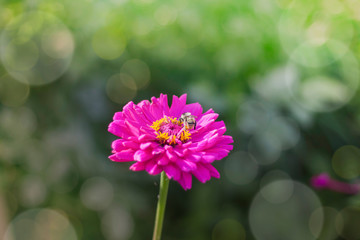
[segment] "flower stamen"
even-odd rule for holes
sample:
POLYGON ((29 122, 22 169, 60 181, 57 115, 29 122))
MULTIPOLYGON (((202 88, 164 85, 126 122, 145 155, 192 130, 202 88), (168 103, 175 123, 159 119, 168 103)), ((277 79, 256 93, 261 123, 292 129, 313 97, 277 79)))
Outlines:
POLYGON ((161 125, 165 120, 165 118, 163 118, 154 122, 153 123, 150 127, 157 131, 159 131, 161 125))
POLYGON ((172 135, 171 140, 169 143, 171 145, 175 145, 176 143, 176 136, 174 135, 172 135))
POLYGON ((181 132, 180 139, 183 143, 184 142, 192 138, 190 137, 191 135, 188 130, 185 130, 181 132))
POLYGON ((150 127, 156 131, 157 138, 161 144, 176 145, 176 144, 181 142, 183 143, 191 139, 191 135, 189 131, 185 129, 181 121, 180 121, 176 118, 166 116, 158 120, 154 121, 150 127))
POLYGON ((155 138, 159 139, 159 140, 163 145, 170 137, 168 135, 168 133, 163 133, 159 132, 158 134, 157 132, 157 137, 155 138))

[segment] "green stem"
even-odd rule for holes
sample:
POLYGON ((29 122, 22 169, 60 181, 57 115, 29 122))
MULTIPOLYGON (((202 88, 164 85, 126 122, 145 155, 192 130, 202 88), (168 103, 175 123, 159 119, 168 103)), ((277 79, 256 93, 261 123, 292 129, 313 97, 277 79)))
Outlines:
POLYGON ((165 210, 166 203, 168 190, 169 184, 169 180, 166 175, 164 171, 161 173, 160 188, 160 192, 159 192, 157 208, 153 236, 153 240, 159 240, 161 239, 161 235, 165 210))

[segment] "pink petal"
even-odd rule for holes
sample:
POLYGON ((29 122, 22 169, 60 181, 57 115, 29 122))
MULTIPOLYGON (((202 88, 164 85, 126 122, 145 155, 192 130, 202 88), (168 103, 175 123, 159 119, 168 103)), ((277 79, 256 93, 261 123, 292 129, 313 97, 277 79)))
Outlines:
POLYGON ((124 147, 133 149, 137 149, 139 148, 139 144, 133 141, 134 140, 130 140, 128 141, 123 141, 123 143, 122 143, 124 147))
POLYGON ((189 112, 193 115, 197 117, 199 117, 202 113, 203 110, 200 104, 198 103, 193 103, 189 104, 185 105, 185 106, 182 111, 185 112, 189 112))
POLYGON ((214 113, 214 110, 211 108, 207 110, 203 115, 210 114, 210 113, 214 113))
POLYGON ((230 144, 234 142, 232 137, 227 135, 222 135, 220 140, 222 144, 230 144))
POLYGON ((120 151, 127 149, 138 149, 139 145, 136 143, 132 141, 127 141, 123 139, 118 139, 112 142, 112 149, 119 152, 120 151))
POLYGON ((215 113, 209 113, 211 114, 202 115, 202 116, 198 121, 198 125, 201 126, 206 125, 212 121, 216 120, 219 115, 215 113))
POLYGON ((197 124, 196 130, 197 134, 203 134, 207 132, 211 125, 215 123, 215 121, 216 120, 212 119, 210 120, 205 123, 205 122, 200 125, 198 121, 197 124))
POLYGON ((217 132, 219 136, 223 135, 226 131, 226 127, 224 126, 225 127, 217 128, 217 132))
POLYGON ((123 118, 131 122, 134 122, 135 125, 145 125, 150 123, 149 121, 144 115, 141 109, 142 108, 140 108, 132 102, 131 102, 125 106, 122 113, 123 113, 123 118))
POLYGON ((211 177, 218 178, 220 178, 220 174, 215 167, 210 164, 205 164, 204 167, 206 167, 210 172, 211 177))
POLYGON ((132 108, 133 108, 134 103, 132 101, 128 102, 128 103, 124 105, 123 110, 123 112, 127 110, 125 109, 132 108))
POLYGON ((162 167, 158 166, 154 161, 148 161, 146 165, 146 171, 151 175, 156 175, 162 172, 162 167))
POLYGON ((123 113, 121 112, 116 112, 113 117, 113 120, 123 120, 123 113))
POLYGON ((176 162, 177 166, 179 166, 179 167, 182 171, 189 172, 195 170, 196 170, 197 167, 195 163, 189 161, 183 160, 179 160, 177 161, 176 162))
POLYGON ((165 165, 169 164, 169 159, 165 156, 164 156, 160 158, 157 163, 160 165, 164 166, 165 165))
POLYGON ((211 154, 210 152, 210 154, 206 152, 206 155, 203 155, 202 158, 202 162, 209 163, 211 163, 215 161, 217 156, 217 154, 215 155, 216 154, 211 154))
POLYGON ((121 139, 118 139, 114 141, 113 141, 111 145, 112 149, 116 151, 120 151, 125 149, 123 145, 123 141, 125 140, 121 139))
POLYGON ((136 105, 142 109, 148 107, 150 104, 151 103, 147 100, 143 100, 136 105))
POLYGON ((181 149, 177 148, 179 149, 174 149, 174 152, 177 156, 182 158, 182 156, 183 158, 187 149, 181 149))
POLYGON ((220 147, 224 149, 230 151, 233 149, 233 145, 224 145, 220 147))
POLYGON ((158 148, 153 149, 152 154, 155 155, 159 155, 163 153, 164 153, 165 150, 162 148, 160 147, 156 147, 158 148))
POLYGON ((126 138, 126 137, 131 135, 131 134, 125 126, 124 127, 123 121, 119 120, 115 120, 109 124, 108 131, 113 134, 119 137, 126 138))
POLYGON ((155 119, 159 119, 163 117, 164 115, 163 109, 158 99, 154 97, 151 98, 152 102, 150 105, 149 109, 151 113, 154 117, 155 119))
POLYGON ((207 144, 206 148, 210 148, 214 146, 218 141, 219 140, 220 140, 218 135, 216 132, 216 134, 209 138, 208 137, 207 144))
POLYGON ((117 156, 116 158, 116 154, 113 154, 108 157, 108 158, 113 161, 118 161, 117 156))
POLYGON ((197 150, 198 152, 203 150, 207 147, 208 143, 208 140, 206 139, 202 140, 204 141, 199 142, 196 148, 196 152, 197 150))
POLYGON ((164 147, 166 151, 170 152, 171 153, 174 151, 173 147, 168 145, 165 145, 164 147))
POLYGON ((173 179, 177 181, 180 179, 181 175, 181 173, 179 169, 172 165, 168 165, 164 167, 164 170, 166 174, 169 179, 173 179))
POLYGON ((153 122, 157 120, 151 113, 150 110, 150 102, 146 100, 142 101, 137 105, 137 106, 141 108, 145 118, 150 122, 153 122))
POLYGON ((169 151, 166 151, 166 156, 167 156, 169 160, 174 161, 178 159, 178 157, 176 156, 177 155, 169 151))
POLYGON ((182 174, 182 178, 178 181, 185 191, 186 190, 191 189, 192 185, 192 177, 190 173, 183 172, 182 174))
POLYGON ((208 139, 209 144, 212 144, 216 142, 219 137, 219 135, 220 134, 216 133, 208 139))
POLYGON ((154 137, 148 134, 143 134, 138 137, 138 141, 144 142, 145 141, 153 140, 154 138, 154 137))
POLYGON ((217 153, 217 157, 216 160, 220 160, 225 157, 228 156, 229 152, 230 151, 220 148, 216 148, 217 153))
POLYGON ((196 170, 192 172, 193 174, 200 182, 204 183, 209 180, 210 180, 211 176, 210 175, 210 171, 206 168, 201 165, 198 165, 196 170))
POLYGON ((195 162, 195 163, 200 161, 202 158, 202 156, 201 155, 196 153, 191 153, 193 154, 189 154, 187 157, 187 159, 188 159, 193 162, 195 162))
POLYGON ((142 162, 138 162, 134 163, 133 165, 131 165, 129 169, 133 171, 141 171, 145 170, 146 163, 142 162))
POLYGON ((127 130, 133 134, 131 135, 138 136, 140 135, 139 127, 138 126, 137 127, 135 123, 130 121, 126 119, 125 122, 125 126, 129 129, 127 130))
POLYGON ((168 103, 168 99, 166 94, 160 94, 159 101, 159 102, 161 105, 163 109, 163 115, 167 115, 167 116, 169 115, 169 111, 170 109, 168 103))
POLYGON ((153 148, 158 145, 159 144, 157 144, 154 142, 145 142, 147 143, 142 143, 140 144, 140 148, 141 150, 145 150, 149 148, 153 148))
POLYGON ((123 111, 123 117, 124 117, 132 121, 134 121, 142 125, 148 124, 151 123, 144 115, 142 109, 138 106, 133 103, 128 105, 127 106, 123 111))
POLYGON ((225 128, 225 123, 222 121, 218 121, 214 122, 211 126, 212 129, 218 129, 225 128))
POLYGON ((183 94, 180 98, 174 95, 173 98, 172 104, 169 112, 171 116, 178 117, 180 117, 183 112, 183 108, 185 107, 186 103, 187 94, 183 94))
POLYGON ((144 162, 152 158, 152 154, 146 151, 140 150, 139 150, 135 152, 134 156, 134 160, 140 162, 144 162))
POLYGON ((133 158, 134 152, 131 150, 125 150, 123 151, 114 153, 113 155, 109 156, 109 157, 112 161, 125 162, 131 161, 135 160, 133 158))

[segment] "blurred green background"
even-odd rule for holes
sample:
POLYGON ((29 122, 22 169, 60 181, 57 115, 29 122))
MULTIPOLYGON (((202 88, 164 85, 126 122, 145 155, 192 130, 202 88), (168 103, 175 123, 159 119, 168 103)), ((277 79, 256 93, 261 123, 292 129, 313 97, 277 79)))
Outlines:
POLYGON ((356 182, 360 173, 360 95, 358 90, 360 47, 360 0, 253 0, 249 1, 221 0, 194 1, 186 0, 59 0, 1 0, 0 6, 0 238, 7 240, 134 240, 151 239, 158 189, 159 177, 150 176, 144 172, 130 172, 128 163, 113 163, 107 158, 111 151, 110 144, 116 138, 106 131, 113 115, 129 101, 137 102, 164 93, 170 95, 188 93, 188 102, 200 102, 205 110, 213 108, 227 124, 227 134, 234 137, 234 149, 228 157, 214 164, 222 176, 203 185, 194 179, 192 190, 185 191, 174 181, 170 185, 163 235, 163 240, 233 240, 256 239, 263 240, 360 239, 360 197, 312 189, 308 181, 313 175, 324 172, 341 181, 356 182))

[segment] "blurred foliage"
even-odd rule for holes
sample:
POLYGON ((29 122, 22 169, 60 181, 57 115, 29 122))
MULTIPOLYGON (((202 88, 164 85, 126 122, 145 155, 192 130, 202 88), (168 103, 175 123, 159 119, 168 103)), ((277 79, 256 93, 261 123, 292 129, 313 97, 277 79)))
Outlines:
POLYGON ((235 137, 234 150, 227 159, 214 163, 222 175, 221 179, 202 184, 195 180, 192 189, 185 192, 176 182, 171 182, 165 219, 163 238, 171 240, 264 239, 262 235, 279 229, 265 239, 335 239, 339 234, 348 240, 359 238, 359 196, 348 196, 326 191, 312 191, 308 179, 321 172, 328 172, 339 180, 356 182, 360 174, 359 144, 360 124, 359 64, 360 50, 360 2, 356 0, 254 0, 250 1, 220 0, 195 1, 183 0, 162 1, 158 0, 83 0, 41 1, 2 0, 0 4, 0 214, 0 234, 9 234, 7 226, 11 223, 16 239, 110 239, 150 239, 154 220, 159 178, 150 176, 143 172, 130 172, 126 163, 114 163, 108 160, 111 141, 116 138, 106 131, 113 115, 128 101, 138 102, 165 93, 169 95, 187 93, 190 102, 201 102, 204 109, 213 108, 226 123, 229 135, 235 137), (52 221, 57 227, 43 225, 43 230, 36 230, 38 225, 52 221), (279 207, 284 210, 276 216, 270 215, 279 207), (264 224, 258 217, 257 212, 266 216, 264 224), (23 221, 31 221, 23 228, 23 221))

